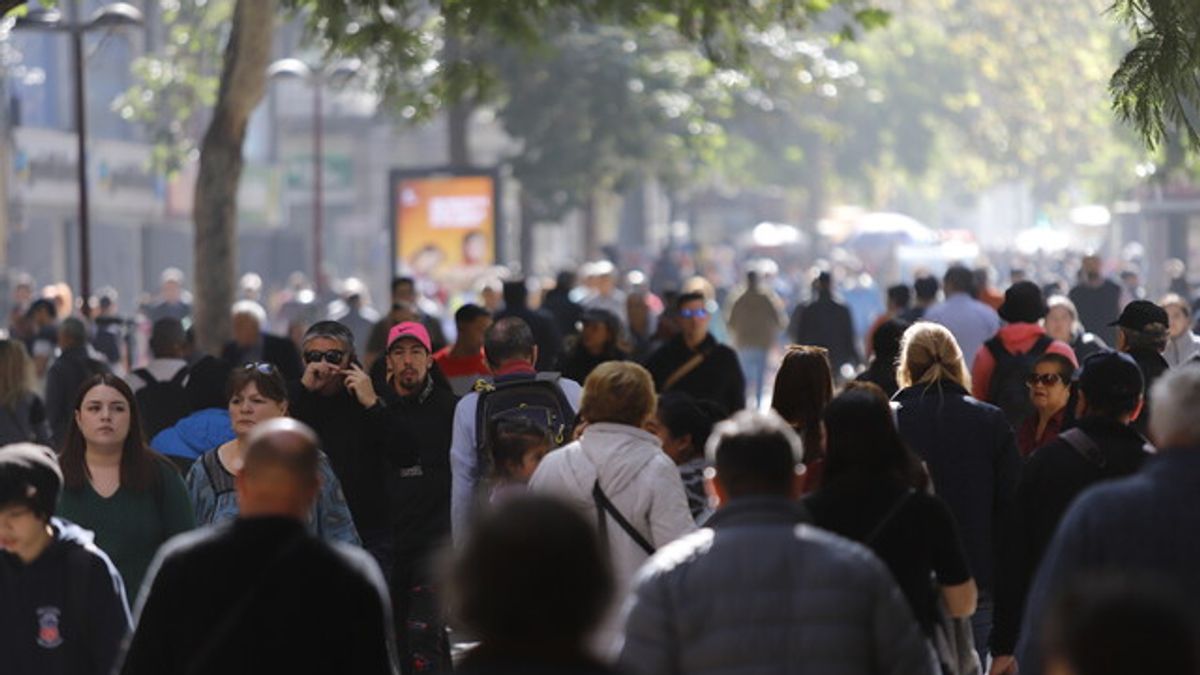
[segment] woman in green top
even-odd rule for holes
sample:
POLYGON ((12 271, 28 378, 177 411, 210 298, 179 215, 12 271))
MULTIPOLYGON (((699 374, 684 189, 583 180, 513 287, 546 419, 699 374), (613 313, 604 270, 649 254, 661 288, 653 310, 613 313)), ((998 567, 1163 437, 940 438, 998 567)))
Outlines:
POLYGON ((95 532, 95 544, 107 553, 121 574, 131 603, 136 598, 146 571, 160 545, 173 536, 194 528, 194 516, 182 478, 172 464, 146 446, 133 393, 124 381, 110 373, 90 377, 79 390, 60 460, 65 483, 58 515, 95 532))

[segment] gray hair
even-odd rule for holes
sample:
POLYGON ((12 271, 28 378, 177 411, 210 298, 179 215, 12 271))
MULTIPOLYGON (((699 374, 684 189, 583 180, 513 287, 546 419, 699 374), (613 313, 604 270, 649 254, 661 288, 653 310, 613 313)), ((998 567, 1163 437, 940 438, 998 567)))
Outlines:
POLYGON ((1152 438, 1159 447, 1200 445, 1200 417, 1194 413, 1200 408, 1200 365, 1190 363, 1170 370, 1155 382, 1151 390, 1152 411, 1149 425, 1152 438))
POLYGON ((302 347, 306 347, 310 341, 319 338, 326 338, 338 341, 342 344, 345 351, 354 353, 354 337, 350 328, 337 321, 325 320, 312 324, 305 333, 302 339, 302 347))

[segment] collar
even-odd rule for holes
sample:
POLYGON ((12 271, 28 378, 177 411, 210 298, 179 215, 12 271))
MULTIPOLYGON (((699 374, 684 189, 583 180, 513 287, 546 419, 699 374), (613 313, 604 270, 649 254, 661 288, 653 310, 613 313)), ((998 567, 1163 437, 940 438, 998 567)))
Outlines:
POLYGON ((412 394, 402 395, 397 392, 393 383, 389 379, 388 386, 389 391, 402 403, 409 403, 424 404, 429 398, 433 392, 434 388, 433 376, 427 374, 424 385, 418 393, 412 394))
POLYGON ((798 524, 810 522, 811 516, 803 505, 792 499, 780 496, 747 496, 734 499, 717 510, 707 521, 706 526, 716 529, 749 525, 790 524, 798 524))
POLYGON ((1138 443, 1145 446, 1151 446, 1150 442, 1140 433, 1132 427, 1109 418, 1094 416, 1085 416, 1077 421, 1076 426, 1090 435, 1094 434, 1093 438, 1100 437, 1106 437, 1138 443))
POLYGON ((498 377, 500 376, 520 374, 536 374, 536 370, 533 365, 526 361, 522 360, 513 360, 500 365, 494 372, 494 375, 498 377))
POLYGON ((694 348, 688 346, 682 334, 682 333, 675 338, 682 350, 691 353, 697 353, 709 350, 714 345, 716 341, 710 330, 706 334, 704 339, 694 348))

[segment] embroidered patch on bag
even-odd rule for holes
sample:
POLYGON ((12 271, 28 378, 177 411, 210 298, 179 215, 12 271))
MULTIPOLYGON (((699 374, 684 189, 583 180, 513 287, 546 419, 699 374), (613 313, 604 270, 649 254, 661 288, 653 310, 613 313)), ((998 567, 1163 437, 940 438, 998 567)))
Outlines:
POLYGON ((51 649, 59 647, 63 642, 60 630, 60 620, 61 610, 56 607, 41 607, 36 609, 38 624, 37 644, 44 648, 51 649))

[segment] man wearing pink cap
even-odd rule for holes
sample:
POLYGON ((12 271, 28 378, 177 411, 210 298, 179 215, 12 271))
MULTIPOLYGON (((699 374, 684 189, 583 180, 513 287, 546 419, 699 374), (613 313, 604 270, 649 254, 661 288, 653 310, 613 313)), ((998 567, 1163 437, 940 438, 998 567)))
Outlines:
POLYGON ((421 322, 402 322, 390 329, 386 344, 387 386, 378 393, 386 413, 371 419, 383 453, 382 470, 389 507, 394 558, 390 575, 398 651, 408 673, 451 672, 449 645, 434 593, 432 563, 436 550, 450 534, 450 505, 451 485, 450 452, 454 411, 458 399, 444 382, 430 375, 434 364, 430 334, 421 322))

